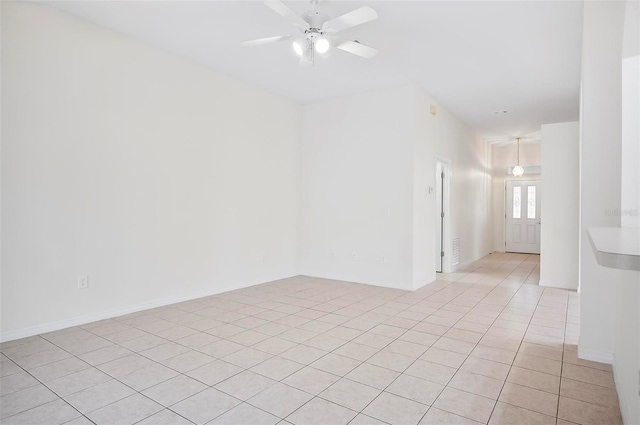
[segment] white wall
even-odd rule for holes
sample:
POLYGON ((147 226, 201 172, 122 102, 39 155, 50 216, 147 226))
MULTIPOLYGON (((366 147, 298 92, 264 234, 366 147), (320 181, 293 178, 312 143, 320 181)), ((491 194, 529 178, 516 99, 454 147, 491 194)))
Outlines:
POLYGON ((491 183, 490 148, 484 141, 465 124, 420 88, 417 88, 416 140, 413 167, 414 165, 414 286, 418 287, 435 280, 435 260, 436 256, 435 233, 437 219, 435 193, 428 195, 428 186, 435 187, 437 179, 436 172, 436 159, 442 159, 450 162, 450 191, 449 210, 444 213, 449 216, 450 224, 449 234, 445 234, 445 250, 450 252, 453 239, 460 239, 459 264, 452 269, 462 267, 492 252, 491 237, 492 233, 490 218, 491 183), (437 107, 437 114, 433 115, 429 112, 431 104, 437 107))
POLYGON ((640 272, 636 271, 616 270, 610 270, 609 280, 615 279, 615 309, 613 313, 615 320, 614 343, 614 359, 613 363, 616 385, 626 425, 640 424, 640 396, 638 392, 639 384, 640 360, 640 272))
MULTIPOLYGON (((627 1, 625 11, 622 60, 622 92, 621 201, 621 226, 636 227, 640 226, 640 218, 638 214, 640 207, 640 99, 640 3, 636 1, 627 1)), ((615 312, 614 365, 616 376, 616 384, 627 424, 640 424, 640 396, 638 392, 640 364, 640 272, 628 271, 620 271, 616 288, 615 312)))
POLYGON ((435 185, 435 158, 445 158, 451 162, 451 228, 446 240, 461 238, 461 266, 491 252, 490 193, 490 150, 475 133, 417 86, 407 86, 333 100, 303 108, 176 57, 38 4, 3 2, 2 122, 2 264, 2 340, 297 274, 301 270, 306 274, 414 290, 435 279, 435 199, 427 190, 435 185), (89 274, 89 289, 77 290, 76 276, 89 274), (432 103, 440 110, 435 116, 428 112, 432 103))
POLYGON ((578 288, 579 228, 578 220, 579 190, 579 135, 580 127, 578 122, 562 123, 543 125, 542 130, 541 152, 544 175, 541 190, 544 197, 541 207, 542 226, 541 232, 540 285, 574 290, 578 288))
MULTIPOLYGON (((508 168, 516 165, 517 153, 517 143, 512 143, 504 145, 493 145, 491 148, 491 207, 492 243, 493 251, 501 252, 505 252, 505 184, 507 180, 513 180, 518 179, 507 174, 508 168)), ((529 142, 521 142, 520 149, 520 164, 523 166, 541 166, 541 146, 539 142, 529 142)), ((527 174, 520 179, 541 180, 541 174, 527 174)), ((543 206, 545 202, 545 194, 541 189, 541 201, 543 206)))
POLYGON ((620 226, 620 217, 607 211, 614 211, 620 206, 621 122, 621 54, 624 2, 586 2, 584 8, 582 63, 581 109, 580 244, 580 278, 582 307, 580 349, 583 354, 591 353, 610 358, 613 351, 614 319, 614 298, 612 288, 605 283, 610 280, 609 271, 596 263, 587 234, 587 228, 594 226, 620 226))
MULTIPOLYGON (((436 262, 437 254, 440 250, 436 248, 436 243, 440 238, 436 236, 438 217, 436 210, 436 200, 438 180, 436 173, 437 165, 438 137, 434 138, 432 127, 443 120, 436 115, 431 115, 429 111, 432 100, 428 96, 422 89, 416 88, 415 93, 415 131, 413 143, 413 160, 411 165, 413 169, 413 212, 412 216, 413 226, 413 283, 416 288, 436 280, 436 262), (429 191, 429 187, 433 187, 431 195, 429 191)), ((443 244, 451 241, 450 235, 444 235, 443 244)), ((450 252, 450 247, 445 247, 446 251, 450 252)), ((442 271, 448 270, 446 264, 442 271)), ((447 211, 449 218, 453 216, 447 211)))
POLYGON ((2 298, 2 340, 47 329, 38 325, 66 326, 65 319, 86 320, 178 299, 227 290, 297 274, 296 259, 299 182, 298 157, 302 115, 300 106, 251 87, 202 67, 41 5, 2 2, 2 298), (77 290, 76 276, 89 274, 89 289, 77 290))
POLYGON ((412 215, 413 177, 412 162, 415 111, 413 87, 406 86, 340 98, 304 106, 304 133, 302 151, 302 176, 300 262, 301 274, 408 289, 412 289, 412 215))
POLYGON ((580 236, 581 240, 580 257, 581 316, 579 356, 586 359, 612 362, 621 409, 625 424, 640 424, 640 396, 638 392, 638 376, 640 369, 640 272, 605 268, 597 264, 586 234, 586 228, 593 226, 618 227, 621 223, 620 212, 629 206, 624 191, 633 190, 638 191, 638 186, 633 187, 633 181, 620 181, 640 163, 629 160, 627 148, 633 149, 638 140, 629 129, 634 127, 624 127, 627 119, 638 120, 628 108, 635 102, 623 104, 628 115, 622 114, 622 104, 630 99, 622 96, 623 58, 627 57, 627 40, 634 46, 630 57, 638 55, 638 4, 631 2, 585 2, 584 13, 581 115, 581 150, 580 205, 581 221, 580 236), (625 55, 622 54, 624 28, 625 55), (635 139, 625 139, 631 134, 635 139))
MULTIPOLYGON (((623 59, 622 64, 622 130, 621 197, 621 225, 629 227, 640 227, 640 124, 640 55, 635 55, 623 59)), ((639 3, 632 3, 637 9, 639 3)))
MULTIPOLYGON (((0 41, 0 297, 2 296, 2 275, 3 271, 2 264, 2 217, 2 174, 3 176, 2 167, 2 136, 3 132, 2 127, 2 85, 1 81, 2 71, 1 67, 2 59, 2 52, 1 39, 0 41)), ((2 311, 2 300, 0 299, 0 338, 2 337, 1 333, 2 311)), ((0 36, 2 33, 2 7, 0 3, 0 36)))
POLYGON ((438 104, 438 115, 429 114, 429 105, 437 103, 416 86, 405 86, 341 98, 306 106, 304 112, 304 133, 302 153, 302 184, 300 260, 302 274, 410 289, 432 282, 435 278, 435 194, 428 194, 428 186, 434 187, 436 157, 448 158, 452 163, 451 214, 451 238, 461 238, 461 262, 470 262, 490 253, 489 197, 488 148, 468 127, 438 104))
POLYGON ((628 1, 626 5, 623 41, 622 80, 622 148, 621 180, 622 184, 621 191, 621 222, 622 226, 640 227, 640 117, 640 26, 639 22, 640 16, 640 2, 628 1))

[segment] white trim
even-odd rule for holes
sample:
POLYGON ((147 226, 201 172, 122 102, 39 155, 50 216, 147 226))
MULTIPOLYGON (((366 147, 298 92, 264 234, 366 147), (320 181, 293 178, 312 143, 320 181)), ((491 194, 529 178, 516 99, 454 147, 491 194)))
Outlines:
POLYGON ((7 331, 0 333, 0 342, 5 342, 58 330, 124 315, 149 309, 191 300, 234 290, 271 282, 296 276, 287 274, 268 277, 257 280, 250 280, 237 284, 220 287, 208 291, 204 291, 176 297, 160 299, 120 308, 112 309, 101 312, 78 316, 52 322, 40 324, 24 328, 7 331))
POLYGON ((412 291, 414 290, 412 281, 404 284, 398 280, 369 280, 365 281, 357 277, 353 277, 348 275, 344 275, 329 273, 321 273, 308 270, 303 270, 300 275, 302 276, 339 281, 344 282, 361 284, 401 290, 412 291))
MULTIPOLYGON (((538 203, 539 205, 541 200, 540 193, 542 179, 538 177, 533 176, 532 178, 518 178, 506 179, 504 182, 504 188, 505 192, 504 199, 504 206, 502 218, 503 220, 503 238, 504 252, 514 253, 518 253, 536 255, 541 255, 541 252, 537 253, 533 253, 513 251, 506 251, 507 241, 506 242, 507 235, 507 217, 509 212, 507 209, 508 188, 508 184, 512 182, 530 183, 534 183, 538 185, 536 190, 538 198, 538 203)), ((509 204, 509 209, 511 206, 509 204)), ((540 217, 537 219, 540 220, 540 217)), ((540 246, 541 249, 541 243, 540 246)))
POLYGON ((438 281, 437 277, 436 280, 430 281, 432 282, 421 283, 416 286, 413 287, 412 291, 415 291, 425 286, 429 285, 433 283, 438 282, 438 281))
POLYGON ((554 281, 546 279, 540 279, 539 282, 539 286, 563 289, 572 290, 577 290, 579 284, 575 283, 570 283, 566 282, 554 281))
POLYGON ((444 255, 444 259, 442 267, 442 273, 451 273, 453 270, 451 259, 452 253, 452 242, 451 221, 450 192, 452 176, 452 160, 436 155, 436 171, 439 163, 440 164, 445 175, 443 192, 444 192, 443 208, 445 213, 443 227, 444 225, 444 239, 443 243, 444 255))
POLYGON ((613 364, 614 358, 614 353, 603 352, 587 350, 580 349, 578 346, 578 356, 580 359, 592 361, 600 363, 613 364))
POLYGON ((626 403, 626 399, 625 394, 621 393, 621 389, 623 388, 621 384, 622 378, 619 374, 617 366, 616 356, 613 353, 613 360, 612 365, 613 371, 613 375, 616 389, 618 393, 619 406, 621 413, 623 425, 632 425, 629 415, 628 407, 626 403))

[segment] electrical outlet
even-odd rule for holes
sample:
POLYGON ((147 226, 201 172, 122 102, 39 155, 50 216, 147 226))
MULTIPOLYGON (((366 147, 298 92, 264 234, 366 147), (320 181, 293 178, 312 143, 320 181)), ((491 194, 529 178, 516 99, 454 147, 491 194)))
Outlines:
POLYGON ((331 257, 335 259, 336 257, 337 259, 337 256, 335 252, 332 252, 331 255, 331 257))
POLYGON ((88 276, 86 275, 80 275, 77 277, 77 281, 78 289, 84 289, 88 288, 88 276))
POLYGON ((353 253, 352 256, 353 259, 356 260, 357 260, 358 256, 357 253, 353 253))

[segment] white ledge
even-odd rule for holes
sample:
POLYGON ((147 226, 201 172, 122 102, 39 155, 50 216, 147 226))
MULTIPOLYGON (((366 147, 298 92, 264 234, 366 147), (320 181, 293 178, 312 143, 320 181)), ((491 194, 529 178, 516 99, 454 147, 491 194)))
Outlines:
POLYGON ((626 227, 591 227, 587 229, 592 247, 598 264, 607 267, 619 269, 640 271, 640 228, 626 227))

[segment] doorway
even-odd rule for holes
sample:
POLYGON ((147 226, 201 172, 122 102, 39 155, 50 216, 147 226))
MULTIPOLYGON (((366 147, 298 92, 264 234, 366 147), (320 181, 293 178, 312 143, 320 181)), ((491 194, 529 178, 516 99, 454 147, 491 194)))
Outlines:
POLYGON ((435 260, 436 272, 441 273, 450 271, 450 260, 449 256, 450 250, 449 246, 447 242, 449 237, 449 198, 450 176, 450 161, 438 158, 436 165, 436 177, 435 194, 436 198, 435 207, 435 222, 436 220, 435 239, 436 243, 435 250, 435 260))
POLYGON ((510 252, 521 253, 540 254, 540 238, 541 228, 540 207, 541 203, 540 184, 540 180, 507 180, 506 185, 505 204, 506 208, 505 215, 505 251, 510 252))

